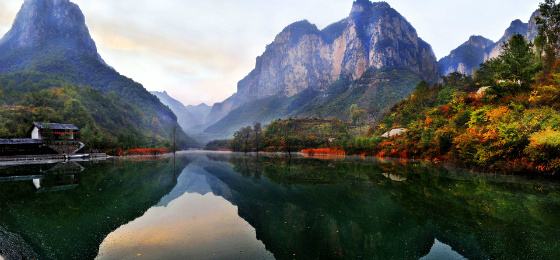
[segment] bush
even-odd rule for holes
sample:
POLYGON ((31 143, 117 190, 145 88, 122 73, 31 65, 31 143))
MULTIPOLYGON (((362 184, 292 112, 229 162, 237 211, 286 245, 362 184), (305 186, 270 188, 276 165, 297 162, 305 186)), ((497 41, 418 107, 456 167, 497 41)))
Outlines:
POLYGON ((532 160, 539 162, 545 162, 554 160, 560 156, 560 131, 550 129, 546 129, 546 130, 535 133, 529 138, 530 142, 529 146, 526 148, 526 152, 532 160))

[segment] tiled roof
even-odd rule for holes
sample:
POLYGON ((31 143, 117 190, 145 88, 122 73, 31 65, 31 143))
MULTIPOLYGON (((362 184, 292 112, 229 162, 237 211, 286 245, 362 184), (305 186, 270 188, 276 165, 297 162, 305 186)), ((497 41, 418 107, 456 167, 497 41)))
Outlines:
POLYGON ((54 123, 50 123, 34 122, 34 126, 40 129, 62 130, 78 130, 80 129, 76 126, 72 124, 66 124, 54 123))
POLYGON ((0 139, 0 145, 14 144, 41 144, 42 142, 42 140, 28 139, 0 139))

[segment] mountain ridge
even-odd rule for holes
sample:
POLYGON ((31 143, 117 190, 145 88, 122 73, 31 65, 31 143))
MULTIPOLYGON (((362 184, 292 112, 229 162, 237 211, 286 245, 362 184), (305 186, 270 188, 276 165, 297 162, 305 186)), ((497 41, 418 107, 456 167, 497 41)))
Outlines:
MULTIPOLYGON (((442 58, 438 61, 439 73, 444 76, 454 72, 457 72, 468 75, 472 75, 479 67, 484 62, 492 58, 498 57, 501 53, 503 44, 507 42, 513 35, 520 34, 530 41, 534 41, 538 33, 538 27, 536 23, 536 19, 539 15, 539 11, 534 11, 527 23, 526 23, 519 19, 513 20, 498 41, 484 46, 471 44, 471 39, 478 36, 471 36, 469 40, 450 52, 450 54, 442 58)), ((484 38, 489 41, 491 40, 484 38)))
MULTIPOLYGON (((25 72, 36 72, 56 76, 67 82, 80 86, 90 86, 106 95, 116 95, 118 101, 134 107, 142 106, 134 116, 139 118, 134 120, 140 122, 139 127, 146 136, 146 141, 149 137, 162 141, 170 142, 174 127, 178 125, 176 116, 154 96, 149 93, 142 85, 129 78, 122 75, 113 68, 106 64, 98 53, 96 45, 90 34, 85 22, 85 18, 78 5, 68 0, 25 0, 18 13, 10 30, 0 39, 0 74, 9 74, 25 72)), ((181 130, 181 137, 187 138, 181 130)))
MULTIPOLYGON (((438 80, 437 60, 430 45, 421 39, 412 25, 386 2, 371 2, 367 0, 359 0, 354 2, 349 16, 320 30, 316 26, 305 20, 292 23, 282 30, 266 48, 265 52, 257 58, 255 68, 237 84, 237 92, 223 102, 215 104, 210 115, 212 119, 211 125, 226 117, 229 113, 245 104, 275 96, 289 98, 309 90, 324 93, 341 78, 357 81, 368 71, 385 70, 407 70, 418 75, 419 79, 434 82, 438 80)), ((370 100, 376 103, 383 103, 385 100, 370 100)), ((415 84, 408 87, 413 90, 415 84)))

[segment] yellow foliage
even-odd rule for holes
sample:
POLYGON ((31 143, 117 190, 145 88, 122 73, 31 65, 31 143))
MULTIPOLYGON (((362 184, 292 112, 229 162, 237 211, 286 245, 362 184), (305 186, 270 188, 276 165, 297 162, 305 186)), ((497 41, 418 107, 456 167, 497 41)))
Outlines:
POLYGON ((560 131, 552 130, 553 129, 548 129, 543 131, 535 133, 530 137, 530 147, 536 148, 537 147, 543 147, 560 148, 560 131))

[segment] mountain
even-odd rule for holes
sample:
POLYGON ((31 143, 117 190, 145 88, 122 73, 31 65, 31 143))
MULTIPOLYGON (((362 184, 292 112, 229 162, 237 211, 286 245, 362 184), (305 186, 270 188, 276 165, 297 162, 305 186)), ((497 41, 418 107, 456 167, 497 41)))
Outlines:
MULTIPOLYGON (((382 99, 382 95, 370 95, 366 103, 380 104, 381 107, 389 107, 412 91, 419 80, 434 81, 438 80, 438 71, 436 58, 429 44, 420 39, 411 24, 387 3, 383 2, 372 3, 367 0, 358 0, 353 3, 352 9, 348 17, 321 30, 307 21, 301 21, 290 25, 283 30, 257 59, 255 69, 238 83, 238 92, 225 101, 214 106, 209 116, 215 124, 208 128, 209 133, 219 131, 220 126, 229 126, 226 121, 235 121, 245 125, 259 118, 268 118, 286 116, 300 110, 301 106, 312 101, 317 102, 312 109, 321 107, 326 103, 321 104, 322 97, 331 95, 333 86, 338 87, 341 80, 347 82, 342 92, 354 90, 349 88, 366 75, 370 76, 377 71, 404 71, 408 74, 416 75, 417 80, 395 91, 397 101, 382 99), (282 100, 282 106, 292 108, 282 112, 275 108, 266 113, 258 104, 268 100, 282 100), (236 110, 244 106, 244 110, 262 114, 260 116, 247 118, 232 118, 245 113, 236 110), (294 107, 293 101, 298 103, 298 107, 294 107)), ((375 93, 380 81, 367 84, 369 89, 362 92, 375 93)), ((348 98, 345 102, 351 104, 361 97, 357 95, 348 98)), ((394 78, 385 78, 382 80, 390 82, 400 77, 396 74, 394 78)), ((304 114, 317 115, 314 110, 308 110, 304 114)), ((340 107, 339 114, 348 107, 340 107)), ((336 97, 330 96, 324 102, 331 100, 336 97)))
POLYGON ((441 75, 447 75, 454 72, 459 72, 468 75, 472 75, 479 67, 482 63, 489 59, 499 56, 502 50, 503 44, 507 42, 511 37, 517 34, 523 35, 528 41, 534 41, 538 34, 538 27, 536 23, 536 19, 539 15, 539 11, 535 11, 527 24, 518 19, 513 21, 505 31, 502 37, 495 43, 481 36, 471 36, 469 40, 455 49, 447 56, 441 59, 438 63, 439 71, 441 75))
POLYGON ((459 72, 463 74, 471 75, 478 69, 480 65, 486 58, 488 54, 488 49, 495 46, 494 42, 481 36, 471 36, 469 40, 454 50, 447 56, 443 58, 439 61, 439 67, 441 75, 446 75, 455 72, 459 72))
MULTIPOLYGON (((177 123, 176 116, 154 96, 149 93, 143 86, 133 80, 121 75, 114 69, 106 64, 97 51, 96 45, 90 35, 85 22, 85 18, 78 6, 68 0, 25 0, 10 31, 0 41, 0 74, 26 73, 30 72, 57 78, 71 84, 81 86, 89 86, 105 95, 112 95, 116 97, 115 101, 132 108, 128 120, 137 122, 136 127, 146 139, 169 142, 171 134, 177 123)), ((96 118, 98 123, 104 122, 104 118, 96 118)), ((182 137, 186 138, 185 134, 179 133, 182 137)), ((127 139, 123 136, 119 139, 127 139)))
POLYGON ((188 105, 190 106, 185 106, 184 104, 170 96, 166 91, 160 92, 155 91, 150 93, 154 95, 164 104, 170 108, 178 118, 178 122, 181 127, 186 133, 191 134, 198 134, 199 131, 196 129, 200 129, 202 125, 206 124, 206 119, 210 111, 211 107, 205 104, 201 104, 196 106, 188 105))

